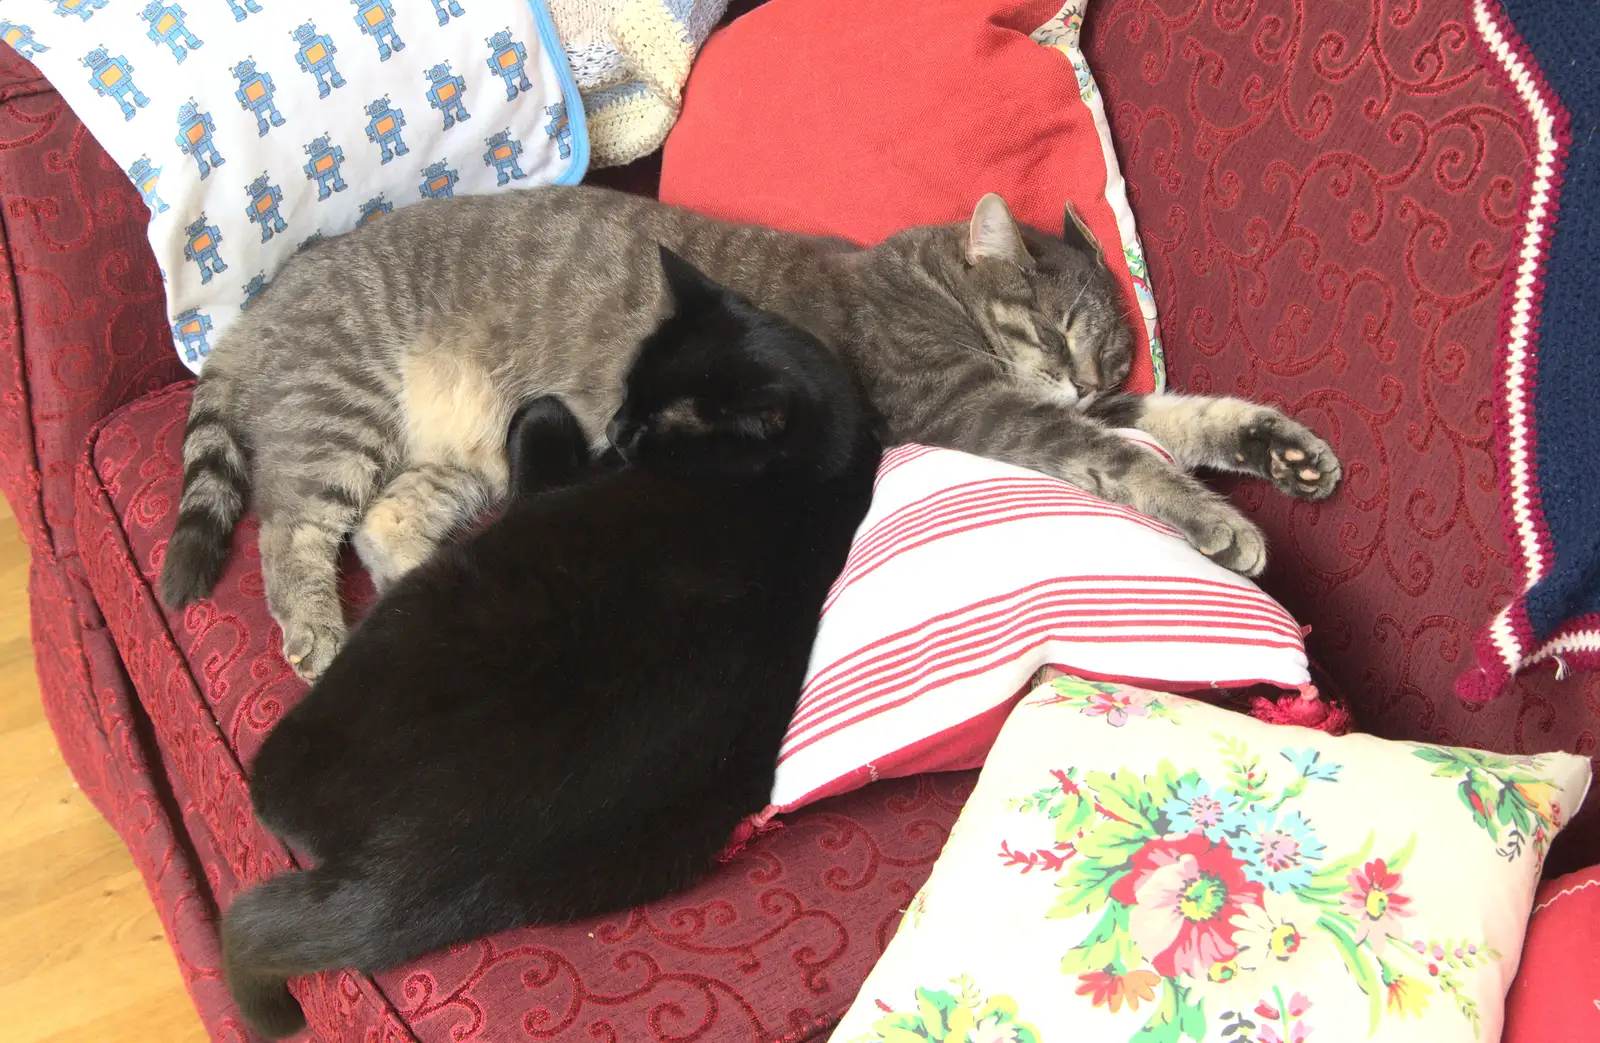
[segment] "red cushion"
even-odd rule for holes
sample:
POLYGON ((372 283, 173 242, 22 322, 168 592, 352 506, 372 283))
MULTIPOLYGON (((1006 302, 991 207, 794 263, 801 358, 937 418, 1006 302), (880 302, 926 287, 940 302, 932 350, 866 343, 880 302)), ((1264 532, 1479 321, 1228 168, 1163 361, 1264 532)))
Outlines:
POLYGON ((1592 1043, 1600 1038, 1600 867, 1547 882, 1540 890, 1525 941, 1520 970, 1508 994, 1503 1043, 1592 1043))
MULTIPOLYGON (((1047 231, 1062 229, 1065 202, 1071 199, 1103 245, 1133 314, 1139 310, 1112 209, 1105 199, 1108 173, 1101 141, 1067 58, 1028 37, 1062 7, 1062 0, 854 0, 772 0, 711 37, 699 56, 687 86, 683 111, 666 144, 660 185, 661 199, 722 217, 871 243, 911 225, 965 220, 984 192, 1000 192, 1019 218, 1047 231)), ((1146 392, 1154 386, 1149 352, 1139 350, 1126 386, 1146 392)))
MULTIPOLYGON (((807 1039, 821 1035, 848 1005, 936 856, 971 784, 970 773, 882 783, 791 817, 784 828, 756 839, 739 856, 692 891, 643 909, 570 926, 513 931, 439 953, 372 979, 347 973, 323 974, 299 987, 319 1039, 450 1041, 536 1038, 581 1041, 807 1039)), ((216 597, 177 613, 166 612, 152 595, 181 482, 179 451, 191 385, 183 383, 140 400, 108 417, 91 444, 91 462, 78 472, 78 531, 91 583, 150 717, 210 882, 224 908, 240 885, 288 866, 286 851, 253 820, 241 764, 251 760, 267 730, 305 691, 281 657, 278 632, 264 606, 254 520, 242 525, 216 597)), ((361 601, 366 584, 354 582, 346 593, 361 601)))

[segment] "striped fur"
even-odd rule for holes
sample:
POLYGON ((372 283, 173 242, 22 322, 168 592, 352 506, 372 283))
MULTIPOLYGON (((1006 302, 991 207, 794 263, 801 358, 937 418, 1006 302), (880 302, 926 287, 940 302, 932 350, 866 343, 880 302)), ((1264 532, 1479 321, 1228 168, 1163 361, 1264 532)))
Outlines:
POLYGON ((284 632, 284 653, 308 679, 323 671, 346 635, 335 574, 338 547, 348 535, 381 588, 421 562, 441 539, 505 493, 505 425, 519 403, 541 394, 561 395, 596 445, 619 402, 621 374, 666 307, 656 247, 671 246, 715 279, 817 336, 855 368, 892 439, 960 449, 1043 471, 1172 526, 1220 564, 1252 576, 1266 564, 1262 535, 1236 509, 1184 472, 1199 463, 1265 476, 1293 495, 1326 496, 1338 478, 1338 462, 1325 442, 1277 411, 1232 400, 1118 397, 1109 392, 1128 374, 1133 343, 1113 282, 1095 253, 1017 224, 997 195, 982 199, 968 224, 910 229, 873 248, 715 221, 649 200, 589 187, 554 188, 424 202, 297 255, 219 341, 197 386, 185 451, 185 493, 164 567, 163 594, 174 607, 210 592, 226 562, 228 538, 247 496, 260 515, 262 563, 269 606, 284 632), (1148 427, 1175 452, 1177 465, 1131 446, 1108 429, 1114 426, 1148 427))
POLYGON ((211 593, 227 561, 229 536, 243 512, 249 482, 247 454, 228 418, 227 384, 220 382, 208 382, 196 386, 183 444, 184 486, 174 530, 166 548, 162 592, 167 604, 179 605, 211 593))

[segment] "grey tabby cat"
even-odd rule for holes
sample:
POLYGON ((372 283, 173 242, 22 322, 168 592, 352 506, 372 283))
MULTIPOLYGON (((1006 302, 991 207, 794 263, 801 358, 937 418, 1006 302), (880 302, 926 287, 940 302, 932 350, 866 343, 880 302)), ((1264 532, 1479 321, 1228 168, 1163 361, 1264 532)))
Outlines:
POLYGON ((1045 472, 1170 523, 1201 551, 1232 570, 1256 576, 1266 564, 1263 536, 1241 513, 1186 472, 1200 465, 1258 475, 1297 497, 1325 498, 1340 480, 1340 463, 1326 442, 1274 409, 1232 399, 1110 394, 1129 371, 1133 341, 1099 248, 1075 220, 1060 239, 1018 224, 998 195, 984 196, 967 224, 910 229, 873 248, 717 221, 653 201, 588 186, 423 202, 297 255, 219 341, 195 389, 184 446, 184 488, 163 571, 163 597, 172 607, 209 594, 226 563, 230 535, 250 494, 261 518, 261 553, 269 608, 283 631, 283 653, 307 680, 325 670, 347 633, 335 580, 338 548, 349 533, 380 590, 420 562, 441 539, 502 496, 507 484, 505 433, 517 405, 540 394, 561 394, 598 446, 633 353, 667 308, 657 244, 672 247, 716 280, 813 333, 856 368, 892 440, 942 445, 1045 472), (1173 452, 1175 466, 1113 434, 1112 426, 1140 427, 1173 452))

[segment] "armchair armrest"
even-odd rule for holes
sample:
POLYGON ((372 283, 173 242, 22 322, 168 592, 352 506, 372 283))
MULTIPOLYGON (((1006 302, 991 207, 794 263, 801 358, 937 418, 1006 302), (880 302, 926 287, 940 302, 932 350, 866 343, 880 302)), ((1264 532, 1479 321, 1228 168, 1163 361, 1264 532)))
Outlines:
POLYGON ((0 47, 0 404, 0 484, 35 554, 54 562, 74 555, 73 476, 89 428, 104 415, 149 391, 188 376, 173 349, 165 317, 161 278, 146 238, 147 211, 134 188, 37 69, 8 47, 0 47))

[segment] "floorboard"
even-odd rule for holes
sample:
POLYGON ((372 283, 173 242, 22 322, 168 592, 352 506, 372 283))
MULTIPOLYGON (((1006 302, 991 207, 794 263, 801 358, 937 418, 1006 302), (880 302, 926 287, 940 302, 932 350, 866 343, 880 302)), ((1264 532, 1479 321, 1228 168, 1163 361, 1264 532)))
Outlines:
POLYGON ((26 586, 30 556, 7 504, 0 498, 0 1011, 5 1011, 5 1043, 202 1043, 208 1038, 194 1010, 148 894, 120 839, 73 783, 42 712, 33 665, 26 586))

